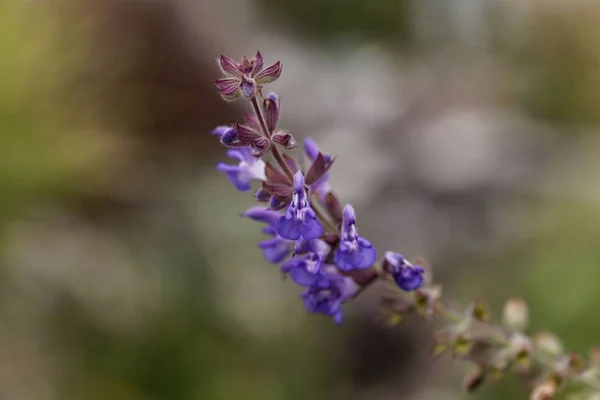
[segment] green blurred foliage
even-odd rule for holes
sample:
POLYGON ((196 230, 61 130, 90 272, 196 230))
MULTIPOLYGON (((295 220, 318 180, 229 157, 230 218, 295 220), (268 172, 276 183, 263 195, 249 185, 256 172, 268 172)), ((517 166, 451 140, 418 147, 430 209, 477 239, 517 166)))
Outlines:
POLYGON ((2 192, 0 199, 0 224, 16 216, 33 202, 39 202, 52 197, 64 195, 74 190, 85 175, 88 179, 90 170, 98 167, 97 162, 106 148, 104 141, 74 129, 72 115, 78 112, 60 107, 65 97, 65 83, 69 75, 69 66, 66 62, 68 55, 84 44, 82 35, 71 44, 62 43, 60 34, 64 29, 58 16, 61 9, 52 9, 49 4, 23 1, 2 1, 0 5, 0 84, 0 185, 2 192))

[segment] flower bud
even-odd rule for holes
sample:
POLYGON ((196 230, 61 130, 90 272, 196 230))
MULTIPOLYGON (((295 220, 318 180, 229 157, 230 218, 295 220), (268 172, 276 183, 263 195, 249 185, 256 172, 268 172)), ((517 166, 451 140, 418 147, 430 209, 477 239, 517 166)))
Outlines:
POLYGON ((267 137, 260 137, 256 138, 250 146, 252 157, 259 158, 263 156, 269 152, 271 148, 271 142, 267 137))
POLYGON ((587 367, 585 362, 580 354, 576 353, 571 353, 568 358, 569 362, 568 363, 570 368, 572 372, 579 373, 583 372, 586 368, 587 367))
POLYGON ((532 361, 531 359, 531 355, 533 348, 531 342, 528 337, 522 334, 518 333, 511 336, 509 346, 512 352, 513 358, 515 362, 515 367, 516 371, 520 373, 524 373, 530 370, 532 361))
POLYGON ((273 132, 276 128, 279 119, 280 111, 280 101, 275 93, 270 93, 263 103, 264 112, 265 116, 265 121, 269 132, 273 132))
POLYGON ((286 150, 291 150, 298 146, 297 145, 297 144, 290 132, 281 130, 276 132, 275 132, 272 137, 272 141, 278 144, 283 146, 286 150))
POLYGON ((471 314, 473 318, 477 321, 485 322, 489 321, 490 317, 488 310, 485 304, 482 300, 476 299, 472 304, 472 310, 471 314))
POLYGON ((454 357, 462 357, 468 355, 473 347, 473 341, 465 334, 460 334, 455 337, 452 345, 453 353, 454 357))
POLYGON ((503 347, 493 354, 489 363, 488 366, 490 378, 493 383, 497 383, 503 377, 505 372, 509 366, 510 362, 512 359, 512 353, 511 348, 503 347))
POLYGON ((271 197, 269 193, 262 188, 259 188, 255 194, 255 197, 257 201, 262 202, 269 202, 270 198, 271 197))
POLYGON ((530 396, 530 400, 550 400, 554 399, 557 390, 557 386, 555 382, 551 381, 547 381, 535 387, 530 396))
POLYGON ((271 196, 269 200, 269 208, 272 210, 280 210, 286 207, 287 203, 276 196, 271 196))
POLYGON ((555 335, 551 333, 546 331, 542 331, 535 334, 533 338, 535 346, 542 351, 551 355, 556 356, 560 355, 563 351, 563 347, 559 339, 555 335))
POLYGON ((506 327, 514 331, 522 331, 526 329, 528 325, 529 321, 529 314, 528 307, 524 300, 520 298, 513 298, 508 300, 505 304, 503 311, 503 322, 506 327))
POLYGON ((486 369, 482 365, 478 364, 468 371, 463 379, 462 384, 463 389, 469 393, 473 392, 477 389, 484 383, 486 376, 486 369))

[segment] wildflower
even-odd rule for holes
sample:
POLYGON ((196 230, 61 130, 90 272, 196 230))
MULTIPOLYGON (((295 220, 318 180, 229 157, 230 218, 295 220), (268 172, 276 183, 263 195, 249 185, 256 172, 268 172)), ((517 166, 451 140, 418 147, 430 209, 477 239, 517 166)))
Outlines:
POLYGON ((315 253, 309 253, 309 254, 293 258, 284 262, 281 267, 281 271, 286 275, 289 275, 295 283, 302 286, 323 288, 327 288, 329 285, 329 280, 321 270, 324 259, 315 253))
POLYGON ((261 89, 263 85, 274 81, 281 75, 282 65, 279 61, 268 67, 264 68, 262 55, 257 51, 256 56, 250 59, 245 56, 240 64, 226 56, 222 55, 216 60, 225 77, 216 79, 215 83, 222 98, 227 101, 233 101, 242 96, 249 99, 253 98, 261 89))
POLYGON ((322 234, 323 230, 322 226, 315 214, 308 201, 304 185, 304 177, 301 171, 297 171, 294 177, 293 198, 286 212, 286 215, 281 217, 277 225, 277 232, 281 237, 292 240, 297 240, 301 238, 307 240, 319 238, 322 234))
POLYGON ((324 275, 321 267, 323 266, 326 257, 330 254, 331 248, 327 243, 319 239, 308 240, 300 239, 296 243, 294 249, 293 258, 285 262, 281 267, 281 271, 285 274, 290 276, 295 283, 304 286, 316 286, 324 288, 328 286, 328 280, 324 275), (300 255, 300 257, 295 256, 300 255))
POLYGON ((405 291, 412 291, 421 287, 423 283, 423 274, 425 271, 422 267, 410 264, 401 254, 391 252, 386 252, 384 262, 383 269, 392 275, 397 285, 405 291))
POLYGON ((265 163, 260 159, 253 158, 250 148, 240 148, 238 149, 231 149, 227 151, 228 157, 235 159, 239 161, 239 165, 232 165, 221 162, 216 167, 218 171, 225 172, 233 185, 240 191, 248 191, 251 187, 251 181, 253 180, 266 181, 265 168, 265 163))
POLYGON ((372 246, 370 242, 359 235, 355 227, 356 221, 355 211, 351 205, 345 205, 343 212, 342 226, 341 228, 339 249, 335 252, 334 261, 339 270, 348 271, 355 269, 362 269, 371 267, 375 261, 377 256, 376 249, 372 246))
POLYGON ((302 295, 305 306, 310 312, 317 313, 321 313, 332 317, 336 323, 341 324, 343 319, 342 304, 356 295, 361 289, 351 277, 344 277, 335 272, 335 266, 325 266, 325 275, 328 280, 328 286, 325 288, 314 286, 307 289, 302 295))
MULTIPOLYGON (((335 159, 330 155, 321 153, 317 144, 312 138, 308 137, 304 139, 304 152, 314 165, 316 164, 320 154, 326 171, 329 168, 335 159)), ((321 201, 325 201, 326 195, 332 190, 329 181, 329 174, 325 171, 320 177, 310 184, 310 188, 317 193, 321 201)))
POLYGON ((262 232, 271 236, 272 238, 259 242, 258 246, 262 249, 265 258, 269 263, 278 264, 281 262, 290 254, 292 246, 292 242, 281 237, 277 234, 276 225, 280 217, 280 213, 260 206, 256 206, 249 209, 242 215, 256 221, 263 222, 268 225, 262 229, 262 232))

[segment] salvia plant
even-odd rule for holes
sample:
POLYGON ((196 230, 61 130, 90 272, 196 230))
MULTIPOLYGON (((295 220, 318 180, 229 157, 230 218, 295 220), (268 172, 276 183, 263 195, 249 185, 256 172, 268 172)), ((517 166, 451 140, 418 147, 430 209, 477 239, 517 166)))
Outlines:
POLYGON ((251 191, 253 181, 258 183, 254 198, 259 204, 246 210, 242 216, 262 224, 262 232, 268 237, 258 244, 267 262, 278 265, 282 274, 304 289, 301 298, 308 312, 322 314, 341 324, 343 320, 343 305, 355 299, 375 282, 384 282, 390 289, 381 298, 381 308, 392 324, 396 324, 409 314, 419 314, 434 326, 433 356, 448 355, 473 364, 463 381, 463 388, 470 393, 486 382, 496 382, 509 371, 518 374, 531 390, 530 400, 552 399, 566 386, 576 386, 574 399, 600 400, 600 347, 591 349, 586 361, 578 354, 565 352, 559 339, 550 332, 540 332, 530 336, 526 332, 529 318, 527 305, 522 299, 514 298, 505 302, 501 324, 494 324, 484 303, 478 299, 465 308, 460 308, 443 298, 441 286, 434 282, 430 267, 419 258, 411 260, 394 251, 379 252, 373 244, 359 233, 357 216, 351 204, 341 203, 331 188, 328 172, 336 158, 322 150, 312 138, 303 139, 303 151, 294 159, 290 154, 298 145, 291 133, 279 127, 281 100, 275 93, 263 94, 264 86, 278 79, 282 71, 281 61, 265 67, 262 55, 258 51, 253 58, 244 57, 240 63, 224 55, 216 59, 223 76, 215 80, 218 92, 225 101, 247 100, 252 110, 244 115, 243 121, 217 127, 213 132, 228 149, 227 154, 235 163, 218 163, 217 170, 225 173, 236 189, 242 192, 251 191))

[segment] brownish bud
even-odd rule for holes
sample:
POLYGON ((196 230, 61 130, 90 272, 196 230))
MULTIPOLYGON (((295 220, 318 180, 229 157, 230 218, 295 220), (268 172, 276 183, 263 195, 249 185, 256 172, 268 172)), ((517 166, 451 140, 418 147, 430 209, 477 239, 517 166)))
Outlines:
POLYGON ((477 299, 473 302, 472 309, 472 316, 475 320, 483 322, 486 322, 490 320, 490 316, 487 308, 485 304, 482 300, 477 299))
POLYGON ((460 334, 455 337, 452 345, 453 355, 456 357, 463 357, 469 354, 473 346, 473 342, 466 334, 460 334))
POLYGON ((282 146, 287 150, 291 150, 297 147, 297 143, 290 132, 281 130, 279 130, 273 134, 271 138, 273 142, 278 144, 282 146))
POLYGON ((486 377, 486 370, 484 366, 478 364, 468 371, 463 379, 462 384, 463 389, 469 393, 473 392, 479 388, 484 382, 486 377))
POLYGON ((508 328, 514 331, 523 331, 527 328, 529 321, 529 312, 528 307, 524 300, 520 298, 511 298, 504 305, 502 317, 504 325, 508 328))
POLYGON ((583 359, 581 355, 576 353, 571 353, 568 357, 568 364, 570 371, 575 373, 579 373, 583 372, 586 368, 586 364, 583 359))
POLYGON ((551 400, 555 397, 557 389, 557 385, 552 381, 546 381, 534 388, 530 396, 530 400, 551 400))
POLYGON ((437 285, 435 286, 423 287, 414 292, 414 296, 416 309, 420 316, 430 317, 434 311, 434 306, 437 301, 441 298, 442 290, 441 286, 437 285))

